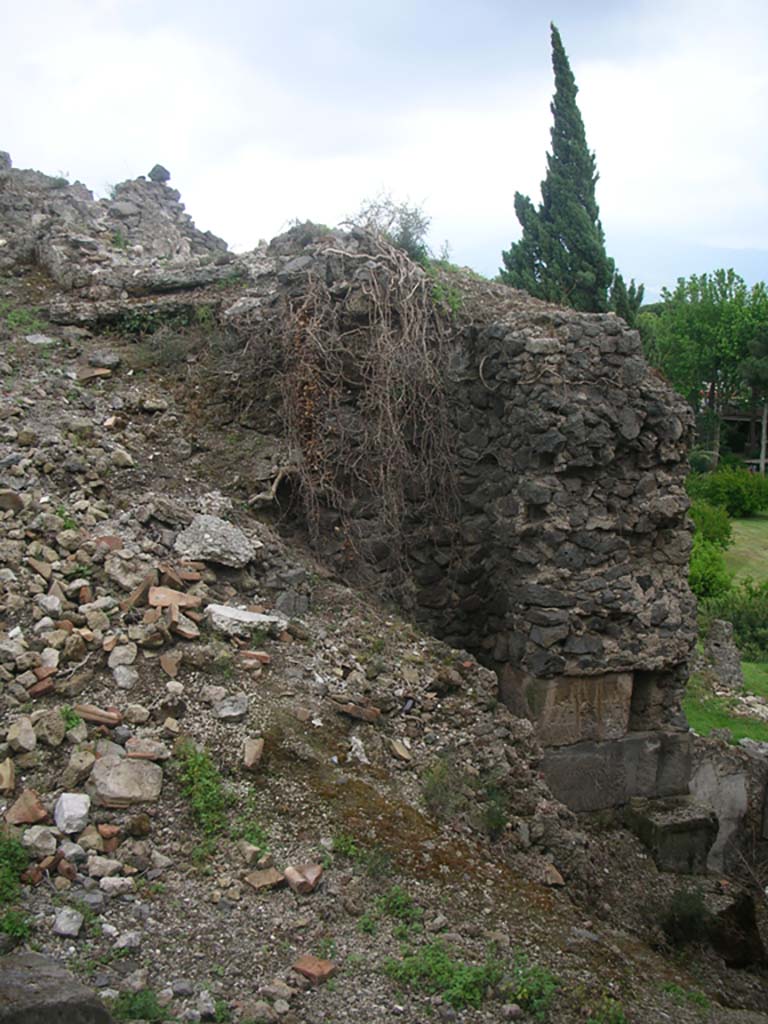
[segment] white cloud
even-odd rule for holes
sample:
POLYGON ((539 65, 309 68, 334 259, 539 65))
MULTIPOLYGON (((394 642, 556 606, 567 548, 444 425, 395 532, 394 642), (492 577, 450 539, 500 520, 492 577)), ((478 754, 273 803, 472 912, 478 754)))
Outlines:
MULTIPOLYGON (((161 8, 141 0, 41 0, 32 7, 7 11, 0 88, 8 98, 0 147, 9 149, 17 164, 78 176, 96 190, 164 162, 197 222, 243 248, 282 229, 292 216, 334 223, 384 187, 425 206, 433 219, 433 240, 451 239, 456 257, 492 272, 517 229, 512 203, 517 189, 537 200, 549 142, 551 81, 546 37, 541 41, 542 66, 526 49, 526 36, 513 33, 504 59, 494 38, 487 69, 476 52, 478 31, 461 33, 462 19, 473 19, 473 6, 456 1, 440 24, 442 49, 425 54, 430 75, 413 63, 413 77, 423 88, 409 91, 409 65, 420 57, 407 7, 395 5, 387 16, 384 52, 372 15, 364 4, 305 5, 300 19, 295 4, 282 7, 260 0, 243 7, 231 0, 211 5, 170 0, 161 8), (390 61, 400 44, 401 60, 390 61)), ((631 249, 631 239, 670 238, 695 245, 766 247, 768 227, 768 144, 761 127, 768 101, 768 74, 762 60, 768 45, 768 12, 754 0, 733 0, 726 11, 713 0, 647 1, 621 11, 587 7, 558 19, 577 80, 589 144, 595 149, 601 178, 598 195, 610 250, 612 231, 631 249), (594 39, 584 20, 593 19, 594 39)), ((418 25, 429 27, 429 2, 417 6, 418 25)), ((490 1, 480 14, 493 26, 495 15, 490 1)))

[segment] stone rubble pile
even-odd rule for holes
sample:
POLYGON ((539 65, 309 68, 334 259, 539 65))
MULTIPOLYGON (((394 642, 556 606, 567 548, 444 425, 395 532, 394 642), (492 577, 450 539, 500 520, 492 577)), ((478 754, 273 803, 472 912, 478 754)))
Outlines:
POLYGON ((141 177, 115 185, 111 197, 96 201, 86 186, 31 170, 14 169, 9 154, 0 152, 0 273, 15 272, 34 264, 44 270, 60 288, 93 299, 107 299, 124 294, 175 290, 193 278, 201 284, 225 278, 232 258, 225 242, 211 233, 198 231, 180 200, 180 194, 161 180, 141 177))
MULTIPOLYGON (((279 714, 285 755, 317 763, 319 755, 308 741, 329 743, 321 771, 334 771, 339 749, 360 769, 389 774, 400 793, 421 801, 421 774, 445 757, 466 780, 488 776, 509 795, 509 839, 549 885, 563 885, 560 869, 583 870, 584 848, 573 850, 568 812, 553 800, 533 769, 540 754, 529 722, 515 720, 496 700, 496 677, 466 655, 449 668, 444 647, 404 637, 390 658, 371 657, 400 626, 388 622, 377 639, 339 603, 334 631, 312 617, 310 576, 269 529, 251 519, 234 522, 232 501, 216 492, 183 493, 189 483, 180 471, 162 494, 147 485, 159 438, 174 453, 185 441, 173 398, 150 382, 138 387, 114 349, 94 344, 85 333, 52 342, 44 359, 33 346, 22 350, 26 372, 0 396, 0 674, 3 726, 0 735, 0 812, 30 859, 21 876, 25 905, 36 911, 35 936, 52 954, 69 942, 75 961, 98 918, 107 956, 129 954, 130 974, 101 970, 97 986, 106 997, 152 985, 190 1021, 210 1019, 210 994, 200 980, 185 986, 152 970, 146 931, 156 926, 143 892, 175 882, 189 860, 178 855, 179 831, 165 836, 160 824, 177 792, 176 753, 189 738, 202 749, 212 742, 240 779, 261 777, 271 716, 279 714), (264 696, 278 663, 285 681, 264 696)), ((243 903, 251 893, 289 893, 310 898, 330 886, 315 846, 275 855, 243 839, 226 846, 209 899, 213 907, 243 903)), ((304 983, 310 988, 335 972, 335 963, 305 953, 286 975, 261 984, 254 1008, 263 1018, 287 1020, 304 983)), ((460 828, 468 834, 477 826, 477 807, 467 798, 460 828)))

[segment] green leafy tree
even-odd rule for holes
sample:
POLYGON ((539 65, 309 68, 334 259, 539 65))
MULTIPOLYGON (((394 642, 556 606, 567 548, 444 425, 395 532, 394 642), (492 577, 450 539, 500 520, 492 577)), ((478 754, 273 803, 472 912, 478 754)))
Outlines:
POLYGON ((502 254, 501 280, 540 298, 589 312, 602 312, 609 308, 608 292, 614 277, 614 263, 607 255, 594 189, 598 178, 594 155, 587 146, 584 125, 576 100, 578 91, 559 32, 553 23, 551 27, 552 59, 555 81, 555 93, 551 106, 553 125, 551 130, 552 152, 547 154, 547 175, 541 186, 542 202, 537 211, 528 196, 515 193, 515 211, 522 228, 522 238, 502 254))
POLYGON ((637 320, 644 296, 644 284, 636 285, 633 278, 627 288, 623 277, 617 270, 614 277, 610 293, 610 308, 625 320, 627 324, 633 327, 637 326, 637 320))
POLYGON ((713 468, 719 463, 722 420, 727 407, 748 397, 744 376, 744 364, 749 355, 749 344, 755 337, 762 319, 768 316, 764 285, 756 286, 750 291, 735 271, 720 269, 711 274, 693 275, 688 279, 679 278, 674 291, 664 289, 657 313, 641 313, 639 320, 647 357, 689 401, 700 418, 700 432, 709 438, 713 468))
POLYGON ((754 287, 751 297, 750 310, 752 315, 753 337, 747 342, 748 354, 741 366, 744 379, 752 392, 753 408, 759 403, 761 410, 761 422, 759 466, 761 475, 765 476, 768 453, 768 293, 762 283, 754 287))

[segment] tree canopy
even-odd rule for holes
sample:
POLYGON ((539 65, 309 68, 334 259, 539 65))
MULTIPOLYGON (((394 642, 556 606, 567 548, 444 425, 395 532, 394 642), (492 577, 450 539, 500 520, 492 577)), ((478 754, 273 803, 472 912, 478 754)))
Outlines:
POLYGON ((721 422, 726 408, 738 402, 757 399, 761 402, 768 400, 768 294, 762 282, 750 289, 733 270, 720 269, 711 274, 692 275, 689 279, 679 278, 674 290, 663 289, 661 303, 640 314, 639 321, 647 357, 689 401, 710 429, 699 432, 710 436, 715 464, 719 455, 721 422))
POLYGON ((500 272, 501 280, 542 299, 571 306, 582 311, 600 312, 609 309, 609 289, 614 277, 614 263, 607 255, 594 188, 598 179, 594 154, 588 149, 583 121, 576 100, 578 90, 558 29, 551 24, 552 62, 555 80, 555 93, 551 106, 553 125, 551 130, 552 152, 547 155, 547 175, 541 186, 542 202, 537 210, 528 196, 515 193, 515 211, 523 230, 522 238, 501 254, 504 265, 500 272))

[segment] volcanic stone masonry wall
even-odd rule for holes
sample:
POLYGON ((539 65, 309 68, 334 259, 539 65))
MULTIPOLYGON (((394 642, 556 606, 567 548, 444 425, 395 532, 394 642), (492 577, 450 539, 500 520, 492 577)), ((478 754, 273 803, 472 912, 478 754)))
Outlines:
POLYGON ((612 315, 583 315, 524 299, 519 310, 468 338, 457 351, 452 397, 459 437, 459 475, 463 506, 459 561, 448 553, 456 539, 444 535, 413 546, 415 601, 420 616, 453 644, 480 652, 499 674, 501 698, 516 712, 533 719, 547 752, 544 769, 555 794, 577 810, 619 804, 634 795, 656 796, 685 791, 690 771, 690 741, 679 705, 695 634, 695 604, 686 581, 691 536, 686 521, 687 500, 683 486, 692 425, 691 409, 644 363, 638 335, 612 315))
MULTIPOLYGON (((692 428, 691 410, 644 362, 638 335, 613 315, 589 315, 563 310, 485 282, 483 313, 456 336, 448 384, 462 509, 457 530, 444 523, 418 523, 406 529, 406 558, 413 570, 402 601, 439 636, 476 653, 499 673, 500 698, 517 713, 531 718, 547 751, 543 768, 555 794, 576 810, 621 804, 630 797, 685 793, 690 773, 690 737, 679 705, 695 634, 695 605, 686 582, 690 540, 683 483, 692 428)), ((364 234, 295 229, 266 247, 235 258, 220 239, 196 230, 175 192, 163 182, 140 178, 118 186, 113 199, 95 202, 86 187, 11 167, 10 157, 0 152, 0 273, 34 263, 45 269, 63 291, 47 311, 54 322, 92 325, 144 307, 156 311, 175 291, 186 303, 213 303, 204 286, 238 277, 242 291, 221 316, 228 329, 242 335, 244 352, 259 333, 271 344, 287 297, 299 301, 312 280, 323 281, 340 308, 338 324, 364 334, 372 316, 370 277, 388 272, 364 234)), ((356 397, 352 392, 343 412, 355 418, 356 397)), ((363 535, 376 523, 361 523, 363 535)))

